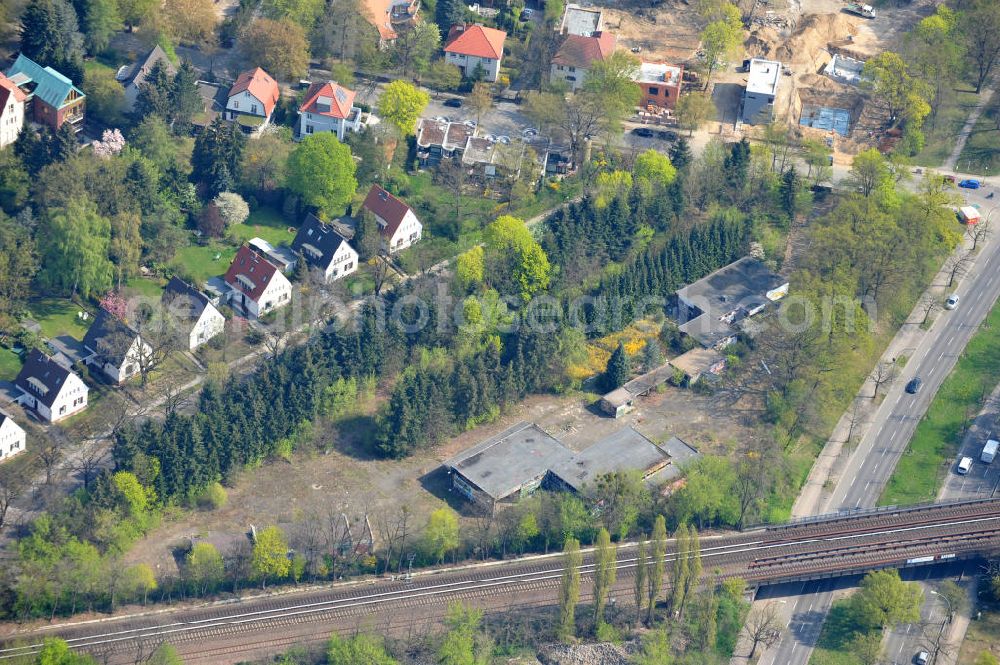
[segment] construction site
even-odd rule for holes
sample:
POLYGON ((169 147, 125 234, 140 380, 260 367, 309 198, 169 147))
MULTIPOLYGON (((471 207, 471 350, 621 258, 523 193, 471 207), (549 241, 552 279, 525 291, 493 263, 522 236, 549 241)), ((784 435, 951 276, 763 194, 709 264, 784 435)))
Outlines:
MULTIPOLYGON (((793 127, 802 137, 823 140, 834 150, 834 162, 848 164, 855 153, 884 141, 887 119, 881 109, 870 103, 860 85, 860 76, 865 60, 885 50, 900 50, 903 36, 918 20, 934 11, 934 0, 917 0, 901 7, 880 7, 872 18, 847 12, 848 3, 838 0, 755 0, 744 45, 745 58, 761 58, 781 63, 782 74, 774 103, 774 121, 793 127)), ((606 29, 616 33, 620 44, 645 61, 683 64, 686 71, 702 69, 699 35, 706 22, 696 11, 696 3, 683 0, 667 0, 652 7, 603 7, 606 29)), ((742 98, 735 92, 747 85, 747 76, 738 60, 712 74, 713 95, 718 111, 718 124, 709 131, 733 136, 742 98)), ((753 133, 757 129, 743 125, 742 133, 753 133)), ((742 2, 741 9, 747 14, 749 2, 742 2)))

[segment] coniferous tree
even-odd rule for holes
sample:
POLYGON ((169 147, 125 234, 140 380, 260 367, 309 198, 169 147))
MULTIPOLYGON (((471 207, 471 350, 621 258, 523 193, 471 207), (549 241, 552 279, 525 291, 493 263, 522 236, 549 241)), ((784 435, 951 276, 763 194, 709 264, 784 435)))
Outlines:
POLYGON ((196 84, 198 76, 196 71, 189 61, 185 60, 181 64, 174 77, 171 88, 172 114, 171 119, 176 123, 186 124, 190 123, 193 116, 201 111, 203 107, 203 102, 196 84))
POLYGON ((794 222, 798 209, 797 197, 800 184, 800 180, 797 172, 794 166, 790 166, 782 175, 781 183, 779 187, 779 197, 783 210, 789 215, 789 220, 794 222))
POLYGON ((679 172, 684 171, 689 164, 693 161, 693 156, 687 138, 682 136, 672 145, 669 151, 669 157, 672 164, 679 172))
POLYGON ((618 346, 609 359, 605 372, 602 378, 604 391, 609 392, 618 388, 628 381, 630 373, 630 362, 623 343, 620 341, 618 346))

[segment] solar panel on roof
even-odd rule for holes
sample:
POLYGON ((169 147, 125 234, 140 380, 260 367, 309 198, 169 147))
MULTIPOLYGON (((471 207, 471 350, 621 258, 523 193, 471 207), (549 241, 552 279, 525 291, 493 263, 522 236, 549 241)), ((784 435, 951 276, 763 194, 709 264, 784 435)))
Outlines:
POLYGON ((347 97, 342 88, 337 88, 335 91, 335 95, 337 99, 340 103, 346 103, 347 97))

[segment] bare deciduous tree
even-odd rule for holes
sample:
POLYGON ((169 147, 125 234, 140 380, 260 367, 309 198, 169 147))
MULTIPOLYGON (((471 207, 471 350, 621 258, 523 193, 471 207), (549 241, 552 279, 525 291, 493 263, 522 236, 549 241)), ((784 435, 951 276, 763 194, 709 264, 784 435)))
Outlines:
POLYGON ((372 261, 372 274, 374 281, 374 293, 376 296, 380 295, 391 270, 389 263, 387 258, 382 256, 375 256, 372 261))
POLYGON ((890 362, 879 361, 870 376, 871 379, 874 383, 874 390, 872 398, 874 400, 877 396, 880 388, 889 383, 895 378, 896 371, 895 364, 890 362))
POLYGON ((967 274, 969 266, 972 261, 972 256, 968 251, 960 254, 954 254, 945 262, 944 269, 949 277, 948 287, 952 287, 956 279, 964 276, 967 274))
POLYGON ((940 307, 940 302, 936 297, 930 294, 925 294, 921 299, 918 306, 920 309, 923 315, 920 325, 922 325, 927 322, 927 320, 932 312, 940 307))
POLYGON ((772 602, 752 610, 749 614, 743 628, 743 633, 747 639, 751 641, 752 647, 748 658, 753 659, 759 646, 763 644, 766 649, 780 641, 782 623, 778 615, 778 603, 772 602))
POLYGON ((6 523, 7 512, 15 500, 20 497, 26 486, 26 482, 24 478, 21 474, 11 473, 0 474, 0 530, 6 523))
POLYGON ((103 441, 92 441, 83 444, 82 448, 76 455, 71 468, 81 476, 85 489, 89 489, 91 481, 96 478, 98 474, 108 461, 108 449, 103 441))
POLYGON ((982 219, 976 224, 968 225, 967 234, 972 240, 973 244, 972 251, 976 250, 980 242, 985 242, 990 235, 992 235, 992 231, 989 218, 982 219))

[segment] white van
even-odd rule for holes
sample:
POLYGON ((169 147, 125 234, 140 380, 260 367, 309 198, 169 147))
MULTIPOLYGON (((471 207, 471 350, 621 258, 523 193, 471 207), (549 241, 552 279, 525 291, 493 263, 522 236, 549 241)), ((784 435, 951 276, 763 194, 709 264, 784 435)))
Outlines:
POLYGON ((981 461, 988 464, 992 462, 997 453, 999 446, 1000 448, 1000 441, 989 439, 985 445, 981 454, 981 461))
POLYGON ((970 457, 962 457, 958 464, 957 469, 957 474, 964 475, 968 474, 971 469, 974 460, 970 457))

